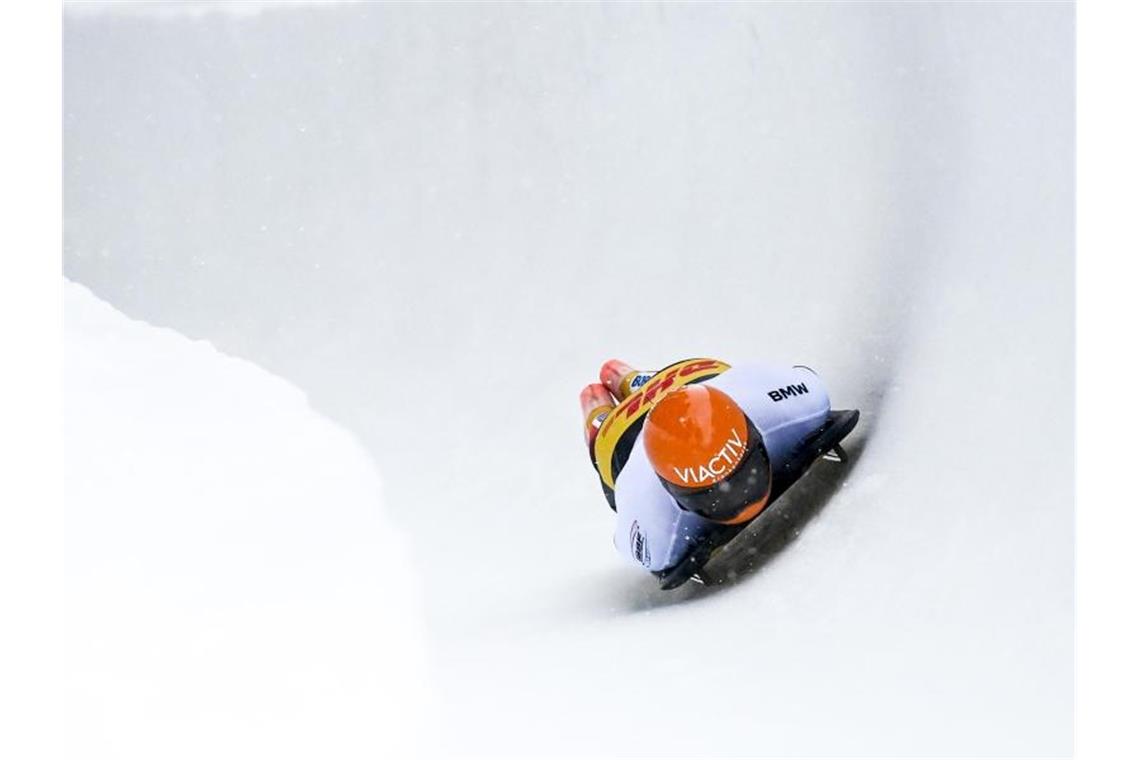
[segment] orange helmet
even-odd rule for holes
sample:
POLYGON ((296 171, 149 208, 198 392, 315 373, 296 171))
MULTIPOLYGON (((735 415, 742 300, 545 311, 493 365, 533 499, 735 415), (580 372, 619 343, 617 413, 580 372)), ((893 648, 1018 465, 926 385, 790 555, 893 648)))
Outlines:
POLYGON ((644 446, 650 462, 665 487, 683 508, 715 522, 727 524, 743 523, 753 518, 766 506, 771 485, 771 466, 759 432, 737 404, 723 391, 704 384, 694 384, 671 391, 660 400, 648 414, 642 432, 644 446))

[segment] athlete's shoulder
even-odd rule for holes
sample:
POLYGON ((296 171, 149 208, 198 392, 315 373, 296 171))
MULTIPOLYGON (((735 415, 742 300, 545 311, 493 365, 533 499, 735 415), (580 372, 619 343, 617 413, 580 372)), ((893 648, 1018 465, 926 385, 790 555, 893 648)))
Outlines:
POLYGON ((629 456, 635 442, 639 437, 644 419, 653 406, 671 390, 715 377, 729 369, 729 364, 713 359, 698 358, 679 361, 665 367, 646 379, 606 415, 599 428, 594 443, 594 457, 603 485, 612 489, 617 476, 629 456))

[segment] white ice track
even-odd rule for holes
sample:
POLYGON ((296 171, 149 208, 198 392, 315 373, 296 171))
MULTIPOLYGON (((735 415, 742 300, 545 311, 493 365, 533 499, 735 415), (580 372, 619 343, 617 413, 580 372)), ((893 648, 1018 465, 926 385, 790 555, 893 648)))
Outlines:
MULTIPOLYGON (((65 17, 65 273, 127 315, 210 343, 297 385, 317 412, 352 432, 372 454, 385 492, 376 509, 411 545, 434 705, 424 749, 487 755, 1057 755, 1072 749, 1073 9, 1062 4, 867 4, 350 5, 267 8, 251 13, 69 12, 65 17), (581 443, 575 395, 610 355, 647 367, 694 355, 771 358, 812 365, 828 382, 834 403, 864 410, 847 467, 824 463, 712 568, 722 584, 664 593, 612 550, 611 518, 581 443)), ((251 746, 271 746, 294 725, 294 713, 252 690, 229 718, 251 746)), ((134 682, 106 667, 105 712, 129 710, 134 682)), ((242 609, 293 598, 289 563, 278 585, 249 587, 242 609)), ((68 520, 115 509, 112 489, 72 496, 68 520)), ((298 642, 286 668, 305 673, 325 650, 298 642)), ((328 688, 320 708, 350 714, 352 689, 328 688)), ((322 577, 360 589, 351 564, 329 562, 322 577)), ((302 497, 317 518, 343 497, 331 490, 302 497)), ((84 576, 85 534, 72 532, 71 575, 84 576)), ((145 547, 157 540, 143 520, 125 546, 145 547)), ((341 521, 344 542, 359 551, 362 534, 341 521)), ((209 550, 213 534, 190 531, 185 538, 209 550)), ((220 742, 209 755, 250 756, 220 742)), ((84 417, 68 412, 69 446, 84 417)), ((256 512, 272 537, 276 514, 256 512)))
POLYGON ((67 357, 65 391, 68 522, 68 740, 71 757, 344 757, 399 756, 416 742, 415 722, 400 715, 409 706, 416 718, 431 708, 423 687, 422 631, 407 545, 381 518, 381 486, 367 454, 341 429, 312 412, 299 390, 245 361, 222 356, 208 344, 127 319, 77 284, 65 286, 67 357))

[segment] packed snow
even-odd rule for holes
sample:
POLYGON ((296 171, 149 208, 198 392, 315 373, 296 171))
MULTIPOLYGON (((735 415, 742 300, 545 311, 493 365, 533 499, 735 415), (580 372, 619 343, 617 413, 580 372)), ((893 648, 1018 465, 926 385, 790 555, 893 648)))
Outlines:
MULTIPOLYGON (((214 345, 187 344, 220 368, 233 361, 294 402, 291 422, 254 405, 245 444, 266 449, 267 464, 201 485, 198 472, 233 460, 191 440, 238 445, 219 413, 245 406, 222 384, 198 394, 188 373, 167 373, 146 414, 104 415, 94 397, 74 398, 69 364, 68 444, 79 419, 115 482, 68 507, 73 536, 97 529, 165 564, 193 605, 226 606, 226 652, 195 648, 194 673, 216 673, 252 631, 311 614, 313 586, 373 605, 416 588, 433 721, 412 737, 422 751, 494 756, 1059 755, 1072 751, 1073 627, 1073 9, 1065 4, 475 4, 260 7, 258 14, 158 13, 125 6, 65 16, 65 273, 126 315, 214 345), (666 592, 612 549, 612 520, 582 443, 576 395, 611 355, 648 369, 691 355, 810 364, 827 383, 834 405, 863 410, 846 466, 824 462, 709 567, 715 583, 666 592), (163 440, 179 471, 137 486, 151 518, 131 521, 117 493, 140 467, 123 464, 163 440), (237 513, 282 580, 271 584, 211 540, 221 519, 237 513), (341 443, 269 465, 320 414, 319 430, 341 443), (387 578, 389 526, 410 545, 413 581, 387 578), (253 574, 232 587, 189 582, 219 560, 253 574), (262 493, 288 497, 289 532, 279 526, 262 493), (320 574, 293 548, 300 535, 319 544, 320 574), (292 481, 344 458, 345 477, 292 481), (373 465, 385 489, 381 501, 362 480, 373 465), (172 414, 159 433, 147 419, 172 414)), ((272 676, 262 693, 238 673, 230 718, 254 709, 266 749, 289 741, 307 709, 367 740, 382 712, 348 699, 352 684, 304 703, 278 699, 278 686, 361 656, 378 673, 388 653, 362 636, 333 651, 303 645, 251 665, 272 676)), ((131 712, 152 693, 120 651, 97 671, 84 671, 84 735, 131 743, 131 712)), ((186 635, 164 620, 130 631, 122 646, 148 652, 145 668, 174 667, 186 635)), ((105 582, 75 590, 84 610, 109 593, 133 607, 154 574, 146 563, 121 564, 105 582)), ((121 382, 158 360, 177 336, 165 330, 163 342, 133 344, 121 382)), ((314 636, 331 636, 357 614, 347 600, 314 636)), ((207 732, 194 736, 213 755, 247 755, 207 732)), ((87 310, 68 299, 69 330, 87 323, 87 310)), ((95 627, 107 641, 118 628, 109 615, 95 627)), ((207 693, 203 674, 185 699, 207 693)))
POLYGON ((68 283, 65 290, 65 383, 68 640, 68 740, 74 757, 144 758, 374 756, 410 751, 429 708, 419 606, 406 541, 387 526, 381 510, 381 487, 373 463, 352 436, 309 409, 301 391, 247 362, 222 356, 208 344, 129 320, 79 285, 68 283))

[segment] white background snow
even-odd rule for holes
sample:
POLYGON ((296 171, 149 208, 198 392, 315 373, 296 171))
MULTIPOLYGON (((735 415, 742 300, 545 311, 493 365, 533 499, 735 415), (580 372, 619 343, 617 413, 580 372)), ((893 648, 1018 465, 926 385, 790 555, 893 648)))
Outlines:
POLYGON ((365 5, 262 7, 256 12, 157 13, 120 6, 65 14, 65 273, 141 326, 68 287, 68 485, 68 497, 70 603, 79 616, 69 638, 75 740, 145 757, 139 729, 182 720, 203 752, 248 757, 249 747, 313 757, 305 731, 333 725, 363 754, 383 739, 385 673, 424 683, 429 694, 407 706, 405 728, 426 752, 485 754, 756 755, 1065 755, 1072 745, 1073 11, 1067 4, 878 4, 365 5), (835 404, 864 410, 846 468, 825 464, 740 539, 714 570, 720 585, 665 593, 613 551, 609 513, 581 443, 576 394, 610 355, 650 368, 690 354, 810 363, 828 383, 835 404), (307 702, 281 696, 284 681, 307 693, 317 671, 345 674, 359 660, 360 682, 334 680, 307 702), (230 672, 262 630, 290 629, 254 662, 230 672), (423 663, 392 657, 388 642, 417 638, 423 663), (355 633, 332 654, 327 645, 345 628, 355 633), (181 666, 166 659, 189 648, 197 659, 181 666), (199 701, 216 692, 227 699, 205 712, 199 701))
POLYGON ((179 334, 130 321, 75 283, 65 287, 65 387, 68 584, 68 740, 74 757, 332 756, 373 757, 410 750, 418 729, 403 716, 421 717, 431 707, 423 677, 422 623, 405 540, 386 527, 378 509, 382 488, 367 454, 343 430, 312 413, 299 390, 244 361, 221 356, 205 342, 192 343, 179 334))

